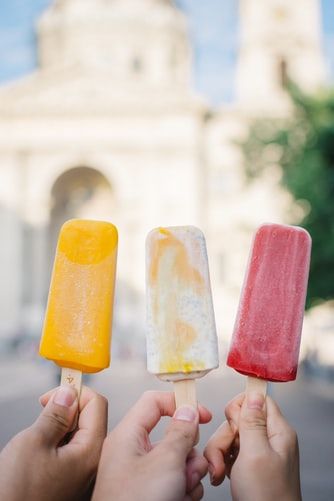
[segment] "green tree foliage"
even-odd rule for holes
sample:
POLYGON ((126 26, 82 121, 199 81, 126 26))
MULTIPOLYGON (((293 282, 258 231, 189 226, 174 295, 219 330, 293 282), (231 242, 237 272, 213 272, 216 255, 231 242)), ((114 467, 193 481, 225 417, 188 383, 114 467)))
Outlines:
POLYGON ((282 184, 303 209, 303 217, 298 223, 310 232, 313 242, 307 308, 322 301, 334 298, 334 91, 329 91, 320 96, 312 97, 304 95, 296 86, 289 84, 288 88, 294 104, 294 112, 288 120, 258 120, 251 126, 249 136, 242 146, 244 154, 246 170, 249 178, 260 175, 262 171, 272 164, 279 164, 282 169, 282 184))

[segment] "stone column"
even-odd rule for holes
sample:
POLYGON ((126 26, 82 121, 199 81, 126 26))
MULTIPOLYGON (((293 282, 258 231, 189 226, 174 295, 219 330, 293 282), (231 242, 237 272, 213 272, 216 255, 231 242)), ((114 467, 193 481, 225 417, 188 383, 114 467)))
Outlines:
POLYGON ((25 190, 25 194, 22 211, 23 215, 23 252, 22 259, 23 263, 22 326, 25 335, 38 338, 40 336, 46 303, 51 269, 51 265, 49 237, 50 199, 49 186, 46 187, 42 175, 39 176, 39 180, 35 179, 39 167, 39 159, 31 156, 28 163, 26 175, 25 190))
POLYGON ((22 225, 20 201, 22 185, 22 172, 20 158, 9 155, 2 155, 0 159, 1 178, 0 189, 0 226, 1 230, 0 253, 0 350, 8 346, 21 331, 22 274, 22 225))

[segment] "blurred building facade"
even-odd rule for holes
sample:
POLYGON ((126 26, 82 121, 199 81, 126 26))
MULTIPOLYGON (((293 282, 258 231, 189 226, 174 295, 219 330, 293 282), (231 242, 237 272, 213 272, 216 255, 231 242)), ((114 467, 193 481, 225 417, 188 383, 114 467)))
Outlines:
POLYGON ((324 65, 321 47, 320 7, 318 0, 240 0, 240 43, 237 67, 237 98, 234 104, 213 109, 191 89, 192 54, 185 15, 170 0, 56 0, 39 20, 37 34, 39 66, 35 73, 0 90, 0 216, 3 239, 1 247, 0 337, 3 341, 22 334, 39 336, 46 300, 55 245, 60 226, 67 218, 80 217, 111 220, 118 228, 120 236, 115 330, 122 350, 143 350, 145 268, 144 245, 146 234, 152 227, 191 224, 201 227, 206 234, 218 330, 222 339, 230 337, 252 233, 256 226, 265 221, 284 222, 290 199, 278 186, 279 170, 273 169, 251 185, 246 185, 238 142, 245 136, 250 120, 259 115, 279 116, 289 113, 289 102, 283 88, 287 74, 308 91, 314 90, 324 82, 324 65))

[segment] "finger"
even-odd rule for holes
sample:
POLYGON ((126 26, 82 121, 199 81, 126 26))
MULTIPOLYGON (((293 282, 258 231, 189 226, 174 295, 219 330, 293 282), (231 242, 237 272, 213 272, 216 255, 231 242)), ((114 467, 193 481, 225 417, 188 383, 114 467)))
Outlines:
POLYGON ((239 448, 238 439, 237 440, 236 438, 231 447, 227 453, 224 457, 226 470, 225 469, 225 474, 229 479, 230 477, 232 468, 238 456, 239 452, 239 448))
MULTIPOLYGON (((118 432, 124 434, 124 439, 128 441, 130 440, 129 429, 138 428, 149 434, 163 416, 173 416, 175 411, 175 400, 174 393, 170 392, 165 392, 149 391, 144 393, 123 419, 118 427, 118 432)), ((198 410, 199 414, 199 421, 202 423, 206 423, 210 421, 212 417, 211 413, 204 407, 200 405, 198 410)))
MULTIPOLYGON (((96 393, 88 387, 86 386, 82 386, 80 394, 80 400, 79 405, 80 409, 86 405, 87 403, 96 393)), ((52 396, 57 390, 59 388, 53 388, 39 397, 39 401, 42 406, 45 407, 52 396)))
POLYGON ((45 407, 48 402, 53 394, 57 391, 57 388, 53 388, 39 397, 39 403, 43 406, 41 407, 45 407))
POLYGON ((278 431, 284 431, 288 425, 288 424, 283 415, 279 407, 275 401, 271 397, 267 396, 266 401, 267 413, 267 417, 268 435, 271 431, 274 433, 278 431))
POLYGON ((50 397, 45 407, 42 411, 40 415, 32 426, 32 429, 38 432, 43 442, 48 446, 57 446, 65 436, 71 429, 78 409, 78 402, 76 390, 69 386, 64 386, 56 389, 50 397))
POLYGON ((246 396, 242 405, 240 415, 239 424, 240 446, 240 452, 244 451, 250 454, 257 453, 263 449, 268 450, 269 444, 267 430, 267 419, 265 402, 265 398, 261 393, 255 392, 249 392, 246 396))
POLYGON ((242 403, 243 403, 245 397, 245 393, 241 393, 231 400, 227 405, 225 409, 225 414, 226 418, 230 424, 232 429, 234 431, 238 429, 239 425, 239 421, 242 403))
MULTIPOLYGON (((82 386, 80 394, 78 413, 87 405, 88 401, 94 397, 96 393, 88 387, 82 386)), ((39 399, 40 404, 45 407, 52 396, 57 390, 57 388, 50 390, 41 396, 39 399)), ((78 426, 78 420, 79 416, 77 414, 74 420, 73 419, 73 424, 70 430, 70 435, 65 436, 65 443, 68 443, 70 439, 73 435, 72 433, 78 426)), ((101 420, 101 424, 105 423, 101 420)))
POLYGON ((187 492, 191 492, 200 482, 203 477, 207 474, 208 470, 208 463, 206 459, 203 455, 199 454, 196 450, 197 449, 193 449, 188 456, 186 466, 187 488, 187 492))
POLYGON ((205 424, 211 421, 212 419, 212 413, 206 408, 200 404, 198 404, 199 419, 199 423, 201 424, 205 424))
POLYGON ((278 405, 268 396, 266 400, 267 414, 267 426, 269 443, 273 450, 279 453, 284 453, 290 450, 294 451, 298 449, 298 441, 296 432, 289 424, 284 417, 278 405))
POLYGON ((189 492, 185 499, 187 500, 185 501, 200 501, 203 497, 204 493, 204 489, 202 483, 200 483, 190 492, 189 492))
POLYGON ((75 446, 80 444, 86 447, 92 447, 92 450, 100 450, 107 433, 108 403, 106 399, 101 395, 86 387, 83 386, 80 399, 80 411, 78 423, 78 429, 68 445, 75 446))
POLYGON ((197 409, 191 406, 185 405, 179 407, 175 412, 173 417, 168 426, 164 437, 154 451, 156 454, 168 455, 168 459, 177 467, 184 467, 187 457, 194 446, 196 442, 198 433, 199 414, 197 409))
POLYGON ((124 430, 125 434, 128 435, 128 430, 133 428, 134 426, 142 429, 149 433, 155 426, 158 423, 162 416, 172 416, 175 411, 175 407, 174 394, 171 392, 166 392, 148 391, 143 394, 122 420, 119 426, 120 430, 118 431, 124 430))
POLYGON ((219 485, 224 480, 226 472, 226 466, 225 457, 227 456, 235 438, 235 433, 228 421, 225 421, 212 436, 209 440, 204 450, 204 455, 209 464, 210 481, 214 485, 219 485))

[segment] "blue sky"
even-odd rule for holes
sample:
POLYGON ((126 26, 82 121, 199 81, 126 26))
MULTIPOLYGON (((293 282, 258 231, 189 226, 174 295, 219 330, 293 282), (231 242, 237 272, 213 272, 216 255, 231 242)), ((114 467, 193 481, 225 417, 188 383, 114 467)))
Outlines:
MULTIPOLYGON (((237 0, 177 0, 177 4, 184 10, 190 20, 190 30, 194 53, 194 84, 197 89, 208 97, 212 102, 216 103, 233 100, 233 83, 237 46, 237 0)), ((12 80, 29 72, 36 66, 36 60, 34 24, 39 14, 50 4, 52 0, 0 0, 0 83, 12 80)), ((332 80, 334 75, 334 0, 321 0, 323 16, 323 37, 324 49, 330 73, 332 80)))

